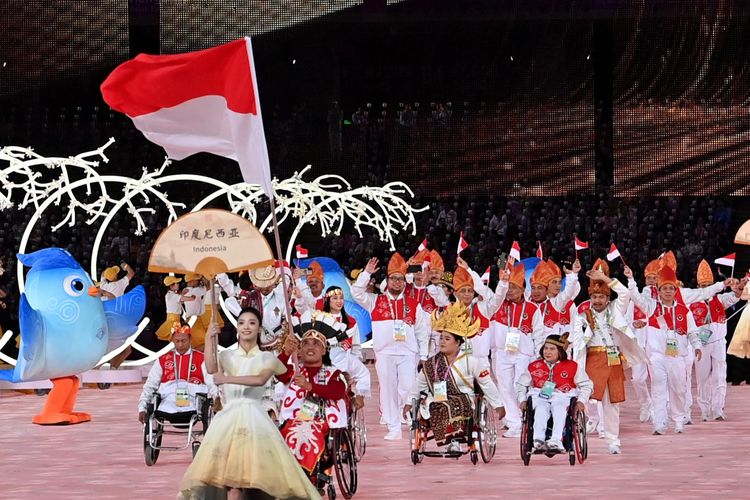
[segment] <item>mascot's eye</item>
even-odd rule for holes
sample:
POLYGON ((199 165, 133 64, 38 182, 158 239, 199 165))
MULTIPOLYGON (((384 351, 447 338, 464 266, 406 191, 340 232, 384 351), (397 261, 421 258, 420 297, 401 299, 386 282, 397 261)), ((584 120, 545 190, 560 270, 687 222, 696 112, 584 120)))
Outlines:
POLYGON ((72 275, 65 278, 63 286, 65 292, 69 295, 76 297, 80 296, 85 292, 86 286, 82 278, 76 275, 72 275))

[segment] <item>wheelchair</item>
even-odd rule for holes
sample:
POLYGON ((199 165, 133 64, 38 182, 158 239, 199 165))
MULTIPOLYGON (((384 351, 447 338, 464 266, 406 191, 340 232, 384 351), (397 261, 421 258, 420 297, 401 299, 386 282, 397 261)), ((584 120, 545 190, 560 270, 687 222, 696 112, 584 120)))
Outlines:
MULTIPOLYGON (((524 465, 528 466, 532 454, 543 454, 550 458, 558 454, 567 453, 570 465, 574 466, 577 461, 580 465, 586 460, 588 451, 586 429, 586 419, 584 411, 576 408, 577 397, 571 398, 566 415, 566 420, 563 432, 562 442, 564 447, 564 451, 534 450, 533 445, 534 410, 532 404, 532 398, 528 396, 526 407, 522 413, 522 424, 520 444, 520 452, 524 465)), ((547 424, 545 440, 550 438, 552 430, 552 417, 550 417, 547 424)))
POLYGON ((345 499, 351 499, 356 492, 358 484, 357 467, 357 462, 354 442, 349 428, 329 429, 326 438, 325 449, 318 462, 310 475, 322 497, 325 492, 330 500, 336 500, 336 489, 333 483, 333 476, 335 476, 339 491, 345 499))
POLYGON ((365 415, 364 408, 355 408, 353 405, 353 397, 349 406, 350 414, 349 412, 348 429, 351 437, 354 453, 354 457, 357 463, 361 460, 365 453, 367 444, 367 431, 365 421, 365 415))
POLYGON ((155 393, 151 400, 147 405, 144 426, 144 453, 146 465, 153 466, 157 461, 161 450, 175 451, 191 447, 193 458, 197 452, 201 443, 200 439, 204 436, 214 414, 214 401, 204 393, 196 393, 196 411, 184 412, 180 414, 171 414, 157 410, 161 399, 159 394, 155 393), (165 434, 180 434, 186 436, 186 443, 181 446, 162 446, 162 439, 165 434), (202 424, 200 430, 195 429, 197 422, 202 424))
POLYGON ((422 418, 419 411, 422 405, 426 404, 427 393, 422 392, 420 401, 412 400, 410 437, 411 451, 411 460, 414 465, 421 463, 424 457, 437 457, 457 459, 464 455, 469 454, 472 464, 477 465, 480 455, 484 463, 489 463, 495 455, 497 441, 496 418, 494 413, 485 400, 481 391, 475 385, 474 410, 466 425, 467 433, 458 441, 467 443, 466 451, 432 451, 426 450, 426 442, 435 439, 429 429, 429 421, 422 418), (426 423, 427 431, 422 428, 426 423))

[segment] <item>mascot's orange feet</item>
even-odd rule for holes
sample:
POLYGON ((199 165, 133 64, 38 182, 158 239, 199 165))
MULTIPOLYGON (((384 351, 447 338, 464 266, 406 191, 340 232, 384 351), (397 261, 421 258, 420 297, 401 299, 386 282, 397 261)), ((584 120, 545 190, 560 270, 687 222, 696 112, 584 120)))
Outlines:
POLYGON ((79 379, 75 376, 69 376, 60 378, 52 379, 53 387, 49 394, 43 410, 41 413, 32 418, 32 423, 40 425, 65 425, 81 423, 92 420, 90 414, 81 412, 73 412, 72 410, 75 403, 79 386, 79 379))

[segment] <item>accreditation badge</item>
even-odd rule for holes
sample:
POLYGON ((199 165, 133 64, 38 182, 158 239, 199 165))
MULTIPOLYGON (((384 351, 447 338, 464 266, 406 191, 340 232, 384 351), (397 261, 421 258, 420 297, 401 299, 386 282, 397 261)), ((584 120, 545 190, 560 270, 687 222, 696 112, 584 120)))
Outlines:
POLYGON ((607 346, 607 356, 608 366, 617 366, 621 364, 619 350, 617 346, 607 346))
POLYGON ((407 338, 406 333, 405 323, 401 320, 395 320, 394 323, 394 340, 398 342, 405 342, 407 338))
POLYGON ((433 384, 434 400, 437 402, 442 402, 447 401, 448 397, 447 396, 447 381, 440 381, 433 384))
POLYGON ((175 397, 176 405, 178 407, 185 407, 190 406, 189 393, 187 387, 176 387, 175 397))
POLYGON ((505 351, 510 352, 518 352, 520 347, 520 332, 515 329, 508 331, 506 335, 505 346, 505 351))
POLYGON ((304 421, 310 421, 314 419, 319 410, 319 405, 313 401, 306 399, 303 404, 302 407, 297 414, 297 418, 304 421))
POLYGON ((544 383, 540 391, 539 397, 543 399, 550 399, 554 390, 555 390, 556 384, 554 381, 549 380, 544 383))
POLYGON ((665 354, 670 357, 677 357, 679 353, 678 342, 677 344, 677 339, 666 339, 666 345, 665 354))
POLYGON ((698 330, 697 336, 701 342, 701 344, 705 346, 708 342, 712 334, 712 332, 710 328, 706 327, 703 327, 698 330))

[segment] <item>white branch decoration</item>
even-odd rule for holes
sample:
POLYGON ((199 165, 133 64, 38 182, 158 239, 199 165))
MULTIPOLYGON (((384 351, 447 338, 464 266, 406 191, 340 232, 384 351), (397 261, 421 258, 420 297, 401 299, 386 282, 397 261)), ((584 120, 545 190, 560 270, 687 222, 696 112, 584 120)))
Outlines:
MULTIPOLYGON (((167 226, 187 208, 184 204, 170 201, 165 185, 177 181, 199 182, 217 188, 190 210, 194 211, 216 201, 258 226, 257 204, 266 199, 260 185, 241 183, 231 185, 211 177, 188 174, 164 174, 171 162, 167 160, 153 172, 143 168, 139 179, 117 175, 101 175, 97 168, 101 162, 109 163, 104 151, 116 141, 111 137, 107 143, 97 149, 68 158, 44 157, 27 148, 10 146, 0 149, 0 211, 17 205, 21 209, 31 205, 36 209, 23 234, 17 251, 24 253, 33 228, 43 212, 52 204, 64 207, 62 220, 51 228, 54 232, 65 226, 74 227, 80 217, 88 225, 99 224, 91 255, 91 276, 97 277, 96 262, 105 231, 116 213, 123 207, 136 221, 136 236, 148 229, 142 215, 153 213, 155 200, 162 203, 168 211, 167 226), (122 185, 122 196, 114 194, 117 183, 122 185)), ((353 189, 345 179, 336 175, 324 175, 307 182, 302 177, 311 169, 310 165, 287 179, 273 181, 279 226, 289 219, 297 221, 287 246, 286 259, 290 259, 296 238, 302 226, 309 224, 318 226, 322 237, 340 234, 347 220, 352 223, 357 234, 362 237, 362 227, 368 227, 376 232, 380 240, 389 243, 391 250, 395 250, 394 237, 405 230, 416 235, 415 214, 429 208, 413 208, 405 199, 415 197, 409 187, 402 182, 393 182, 381 187, 362 187, 353 189)), ((273 230, 270 214, 259 227, 269 233, 273 230)), ((22 269, 17 268, 19 287, 22 292, 24 285, 22 269)), ((11 337, 4 335, 0 341, 0 350, 11 337)), ((124 365, 144 364, 144 359, 124 365)), ((110 352, 102 362, 112 357, 110 352)))

